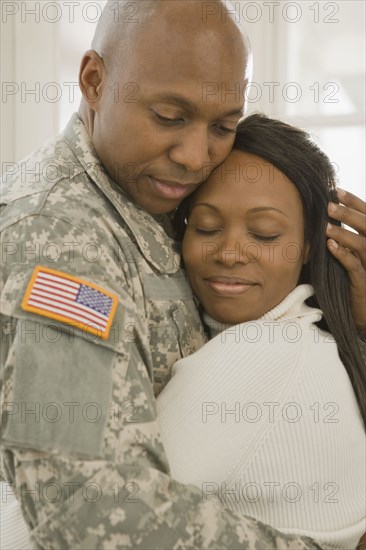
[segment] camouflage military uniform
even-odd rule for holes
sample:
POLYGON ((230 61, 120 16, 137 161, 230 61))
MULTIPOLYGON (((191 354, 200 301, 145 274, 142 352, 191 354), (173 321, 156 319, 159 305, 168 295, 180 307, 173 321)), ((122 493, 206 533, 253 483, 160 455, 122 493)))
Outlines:
POLYGON ((167 381, 173 361, 198 349, 206 340, 190 289, 179 266, 179 257, 162 227, 155 219, 132 204, 108 177, 100 164, 81 121, 74 115, 64 134, 51 141, 19 165, 18 174, 4 176, 2 195, 2 391, 2 468, 6 479, 14 485, 36 548, 269 548, 318 548, 313 542, 282 535, 252 519, 241 519, 223 509, 218 499, 205 502, 198 488, 182 485, 171 478, 156 420, 155 396, 167 381), (42 265, 96 284, 118 296, 119 301, 109 337, 104 340, 71 325, 24 310, 21 304, 35 265, 42 265))

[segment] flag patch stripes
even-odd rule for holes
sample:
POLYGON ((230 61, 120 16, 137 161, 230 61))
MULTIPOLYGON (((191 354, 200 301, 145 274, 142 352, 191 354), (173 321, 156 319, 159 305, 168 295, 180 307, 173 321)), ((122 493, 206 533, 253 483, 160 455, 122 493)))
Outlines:
POLYGON ((107 339, 118 303, 118 297, 103 288, 79 278, 62 272, 37 265, 33 273, 21 305, 22 309, 42 316, 69 324, 88 332, 95 334, 103 339, 107 339))

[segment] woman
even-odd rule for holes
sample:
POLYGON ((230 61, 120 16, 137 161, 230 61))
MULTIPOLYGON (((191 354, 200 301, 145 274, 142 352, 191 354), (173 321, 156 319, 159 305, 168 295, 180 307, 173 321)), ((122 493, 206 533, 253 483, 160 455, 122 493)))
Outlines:
POLYGON ((162 435, 173 477, 184 483, 193 483, 202 488, 203 499, 219 497, 224 504, 237 512, 253 516, 286 532, 310 536, 321 543, 344 549, 355 548, 365 528, 365 458, 366 384, 365 367, 348 304, 348 282, 346 272, 326 248, 327 203, 336 201, 335 174, 330 161, 301 130, 261 115, 251 115, 239 125, 234 149, 224 166, 218 168, 200 188, 179 209, 177 220, 178 233, 184 233, 182 252, 188 279, 202 306, 212 340, 195 354, 176 363, 172 379, 158 398, 158 411, 162 435), (182 230, 184 218, 188 225, 182 230))

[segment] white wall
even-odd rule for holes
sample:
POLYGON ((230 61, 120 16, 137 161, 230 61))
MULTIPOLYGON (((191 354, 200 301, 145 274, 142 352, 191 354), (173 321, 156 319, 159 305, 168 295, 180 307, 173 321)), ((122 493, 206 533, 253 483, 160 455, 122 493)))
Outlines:
POLYGON ((315 2, 306 0, 299 2, 233 2, 241 11, 241 21, 248 33, 253 45, 254 58, 253 91, 249 99, 248 112, 259 110, 306 129, 330 157, 337 170, 339 185, 365 198, 366 194, 365 175, 365 11, 366 3, 362 0, 350 0, 334 2, 315 2), (260 101, 254 100, 259 93, 260 101))
POLYGON ((71 0, 44 1, 32 0, 5 1, 0 1, 2 41, 1 56, 1 114, 2 122, 1 163, 19 160, 65 126, 70 113, 78 109, 80 94, 78 90, 78 70, 82 54, 89 48, 96 24, 105 1, 71 0))

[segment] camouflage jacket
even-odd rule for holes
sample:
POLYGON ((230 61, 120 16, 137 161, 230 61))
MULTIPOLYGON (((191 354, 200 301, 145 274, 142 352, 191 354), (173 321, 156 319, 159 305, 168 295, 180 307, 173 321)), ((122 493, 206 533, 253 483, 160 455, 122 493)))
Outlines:
MULTIPOLYGON (((197 487, 180 484, 171 478, 156 419, 155 396, 169 379, 170 369, 176 360, 197 350, 206 340, 190 289, 179 266, 179 258, 172 241, 158 222, 131 202, 110 179, 99 162, 82 122, 74 115, 64 133, 50 141, 4 176, 2 184, 2 263, 1 318, 2 338, 1 403, 2 463, 3 475, 14 487, 36 548, 146 548, 294 548, 319 548, 312 541, 283 535, 251 518, 241 518, 224 509, 217 498, 205 500, 197 487), (43 293, 50 305, 47 313, 39 307, 28 308, 38 283, 34 278, 37 266, 75 286, 74 277, 95 299, 107 293, 119 302, 113 314, 107 313, 110 332, 103 337, 65 319, 56 312, 52 288, 43 293)), ((61 285, 59 307, 64 307, 65 287, 61 285)), ((88 303, 83 312, 98 306, 88 303)))

